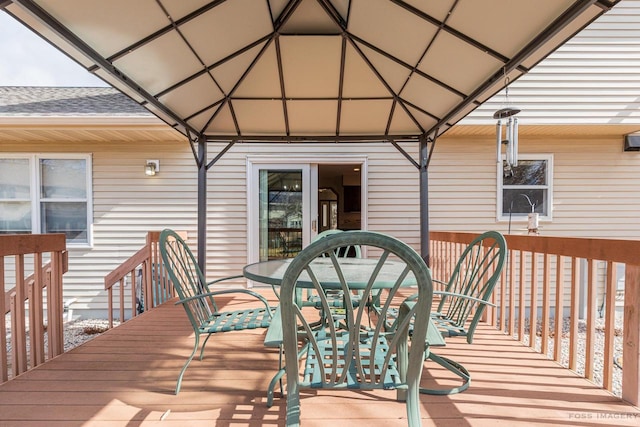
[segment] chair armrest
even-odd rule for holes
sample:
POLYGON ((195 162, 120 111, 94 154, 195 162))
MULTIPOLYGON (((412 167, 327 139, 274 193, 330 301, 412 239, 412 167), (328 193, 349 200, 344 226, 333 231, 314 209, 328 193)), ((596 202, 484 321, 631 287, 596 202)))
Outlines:
POLYGON ((434 291, 433 294, 436 295, 441 295, 457 297, 469 300, 478 302, 482 304, 485 304, 489 306, 496 307, 496 305, 482 299, 477 298, 473 297, 463 294, 444 291, 434 291))
POLYGON ((235 276, 231 276, 225 277, 208 282, 207 281, 207 286, 209 286, 223 281, 235 279, 245 277, 242 275, 233 275, 235 276))
POLYGON ((270 318, 272 318, 273 314, 267 300, 261 295, 253 291, 245 289, 228 289, 226 290, 222 290, 204 293, 183 299, 177 301, 175 304, 183 304, 193 300, 197 300, 218 295, 234 293, 242 293, 250 295, 256 298, 262 302, 267 310, 270 318))
POLYGON ((279 347, 282 345, 283 337, 283 330, 282 323, 280 306, 278 306, 273 314, 272 320, 267 330, 264 340, 264 347, 279 347))

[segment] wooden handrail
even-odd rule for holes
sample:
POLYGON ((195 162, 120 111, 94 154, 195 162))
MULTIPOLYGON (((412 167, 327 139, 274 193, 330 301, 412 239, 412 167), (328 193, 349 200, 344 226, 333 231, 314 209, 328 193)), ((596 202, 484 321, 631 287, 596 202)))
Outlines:
MULTIPOLYGON (((24 279, 26 284, 31 287, 33 283, 41 282, 41 288, 45 288, 50 282, 51 278, 51 261, 42 266, 41 270, 41 274, 44 279, 45 280, 39 281, 36 280, 36 273, 31 274, 31 275, 24 279)), ((9 313, 9 309, 8 308, 10 305, 11 294, 15 292, 16 288, 14 287, 5 292, 5 315, 9 313)), ((62 251, 62 262, 63 274, 68 272, 68 251, 62 251)), ((26 294, 24 299, 25 303, 28 299, 28 296, 26 294)))
POLYGON ((41 235, 0 235, 0 289, 4 290, 0 298, 0 364, 0 383, 7 381, 10 373, 14 377, 43 363, 46 358, 51 358, 64 352, 62 275, 68 270, 68 261, 66 253, 66 236, 62 234, 45 234, 41 235), (14 257, 12 272, 15 285, 11 290, 5 292, 6 257, 14 257), (11 326, 11 358, 7 352, 7 333, 6 316, 10 312, 11 326), (25 278, 25 257, 32 257, 34 273, 25 278), (51 261, 42 267, 43 254, 50 254, 51 261), (46 328, 44 318, 43 289, 46 294, 46 328), (45 355, 45 330, 48 337, 48 347, 45 355), (31 344, 27 347, 27 333, 31 344))
MULTIPOLYGON (((556 320, 553 332, 554 352, 550 357, 559 362, 561 356, 563 311, 568 307, 570 314, 568 367, 575 371, 577 363, 578 316, 580 312, 580 292, 586 302, 585 315, 586 326, 585 345, 586 349, 584 377, 594 380, 593 364, 595 356, 592 343, 595 339, 597 309, 596 304, 596 290, 602 288, 604 292, 601 308, 604 318, 605 343, 603 359, 603 388, 612 390, 614 351, 616 285, 613 271, 617 263, 625 265, 623 370, 621 398, 637 406, 640 402, 639 384, 640 380, 640 318, 637 308, 640 304, 640 240, 626 240, 510 235, 506 236, 509 252, 509 260, 491 300, 498 307, 488 310, 485 320, 511 336, 517 336, 522 341, 529 338, 529 345, 538 352, 535 334, 538 315, 542 326, 540 353, 549 354, 550 325, 554 315, 556 320), (525 334, 525 319, 530 321, 530 335, 525 334), (586 265, 586 276, 581 278, 581 267, 586 265), (581 283, 586 283, 585 287, 581 290, 581 283), (567 290, 570 298, 564 298, 567 290)), ((431 264, 435 279, 446 280, 453 270, 455 263, 465 246, 478 235, 471 233, 445 232, 431 232, 431 264)))
MULTIPOLYGON (((129 258, 104 277, 104 287, 108 292, 108 305, 109 327, 113 327, 114 321, 114 303, 116 303, 120 322, 124 322, 126 317, 126 311, 130 311, 130 318, 135 317, 143 311, 147 311, 173 297, 173 288, 169 284, 168 277, 160 259, 159 244, 160 231, 151 231, 147 233, 145 245, 129 258), (128 298, 125 294, 125 288, 130 284, 130 293, 128 298), (138 272, 141 272, 141 280, 138 284, 138 272), (114 302, 114 295, 117 291, 117 298, 114 302)), ((183 238, 187 239, 187 232, 183 231, 177 233, 183 238)))

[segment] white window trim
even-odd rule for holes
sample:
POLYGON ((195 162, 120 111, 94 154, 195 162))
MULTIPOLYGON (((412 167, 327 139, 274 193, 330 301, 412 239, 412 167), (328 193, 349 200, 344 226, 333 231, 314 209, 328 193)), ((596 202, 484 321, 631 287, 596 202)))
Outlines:
MULTIPOLYGON (((547 161, 547 186, 535 186, 547 189, 547 215, 539 215, 539 221, 551 221, 553 218, 553 154, 546 153, 544 154, 519 154, 518 160, 543 160, 547 161)), ((497 221, 502 222, 507 221, 527 223, 527 216, 510 216, 502 213, 503 193, 503 163, 496 163, 497 183, 497 221)), ((503 154, 502 159, 504 161, 506 157, 503 154)), ((522 188, 530 188, 528 185, 522 188)))
POLYGON ((29 159, 30 189, 30 199, 32 206, 31 214, 32 216, 32 234, 38 234, 42 233, 41 224, 41 212, 39 192, 41 183, 40 168, 39 170, 40 159, 82 159, 86 161, 87 172, 86 173, 86 180, 87 224, 87 243, 80 243, 66 242, 67 248, 89 248, 93 247, 93 205, 92 182, 92 157, 90 154, 68 153, 37 153, 33 154, 19 153, 1 153, 0 157, 4 158, 29 159))

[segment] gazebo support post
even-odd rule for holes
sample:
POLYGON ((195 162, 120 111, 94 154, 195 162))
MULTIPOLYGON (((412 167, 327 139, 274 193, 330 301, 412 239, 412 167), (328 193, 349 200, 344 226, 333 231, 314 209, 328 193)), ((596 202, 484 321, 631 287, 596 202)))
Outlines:
POLYGON ((420 203, 420 233, 421 255, 429 267, 430 265, 430 249, 429 226, 428 192, 428 161, 429 157, 427 135, 422 135, 419 139, 419 157, 420 165, 419 172, 420 176, 419 181, 420 203))
POLYGON ((207 161, 207 140, 203 137, 199 135, 197 142, 198 147, 197 162, 198 171, 197 182, 198 187, 197 196, 198 209, 197 218, 197 232, 198 236, 197 247, 197 252, 198 264, 202 272, 206 272, 206 243, 207 223, 206 219, 207 207, 207 161))

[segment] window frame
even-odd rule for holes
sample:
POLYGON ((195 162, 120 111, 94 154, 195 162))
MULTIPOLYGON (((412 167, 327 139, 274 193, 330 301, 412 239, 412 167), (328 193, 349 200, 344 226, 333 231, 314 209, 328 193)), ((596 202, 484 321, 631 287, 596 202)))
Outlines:
POLYGON ((85 185, 86 191, 86 200, 78 198, 71 199, 68 201, 79 202, 86 202, 87 228, 87 241, 81 243, 66 241, 67 248, 89 248, 93 247, 93 204, 92 181, 92 158, 91 154, 77 153, 39 153, 35 154, 21 153, 1 153, 0 158, 25 159, 29 162, 31 217, 32 225, 31 234, 43 234, 41 219, 42 202, 50 201, 49 198, 42 197, 41 192, 42 178, 41 174, 40 161, 45 159, 78 160, 84 160, 86 163, 85 185))
MULTIPOLYGON (((527 154, 519 154, 519 160, 546 161, 547 165, 546 170, 546 185, 512 186, 507 186, 507 189, 519 187, 526 188, 534 188, 545 189, 547 192, 547 204, 546 209, 547 215, 539 214, 539 220, 544 221, 551 221, 553 218, 553 154, 545 153, 529 153, 527 154)), ((506 158, 503 154, 501 163, 496 163, 497 183, 497 196, 496 217, 498 222, 503 222, 507 221, 516 222, 527 222, 527 215, 510 215, 502 212, 504 184, 503 183, 503 163, 506 158)))

